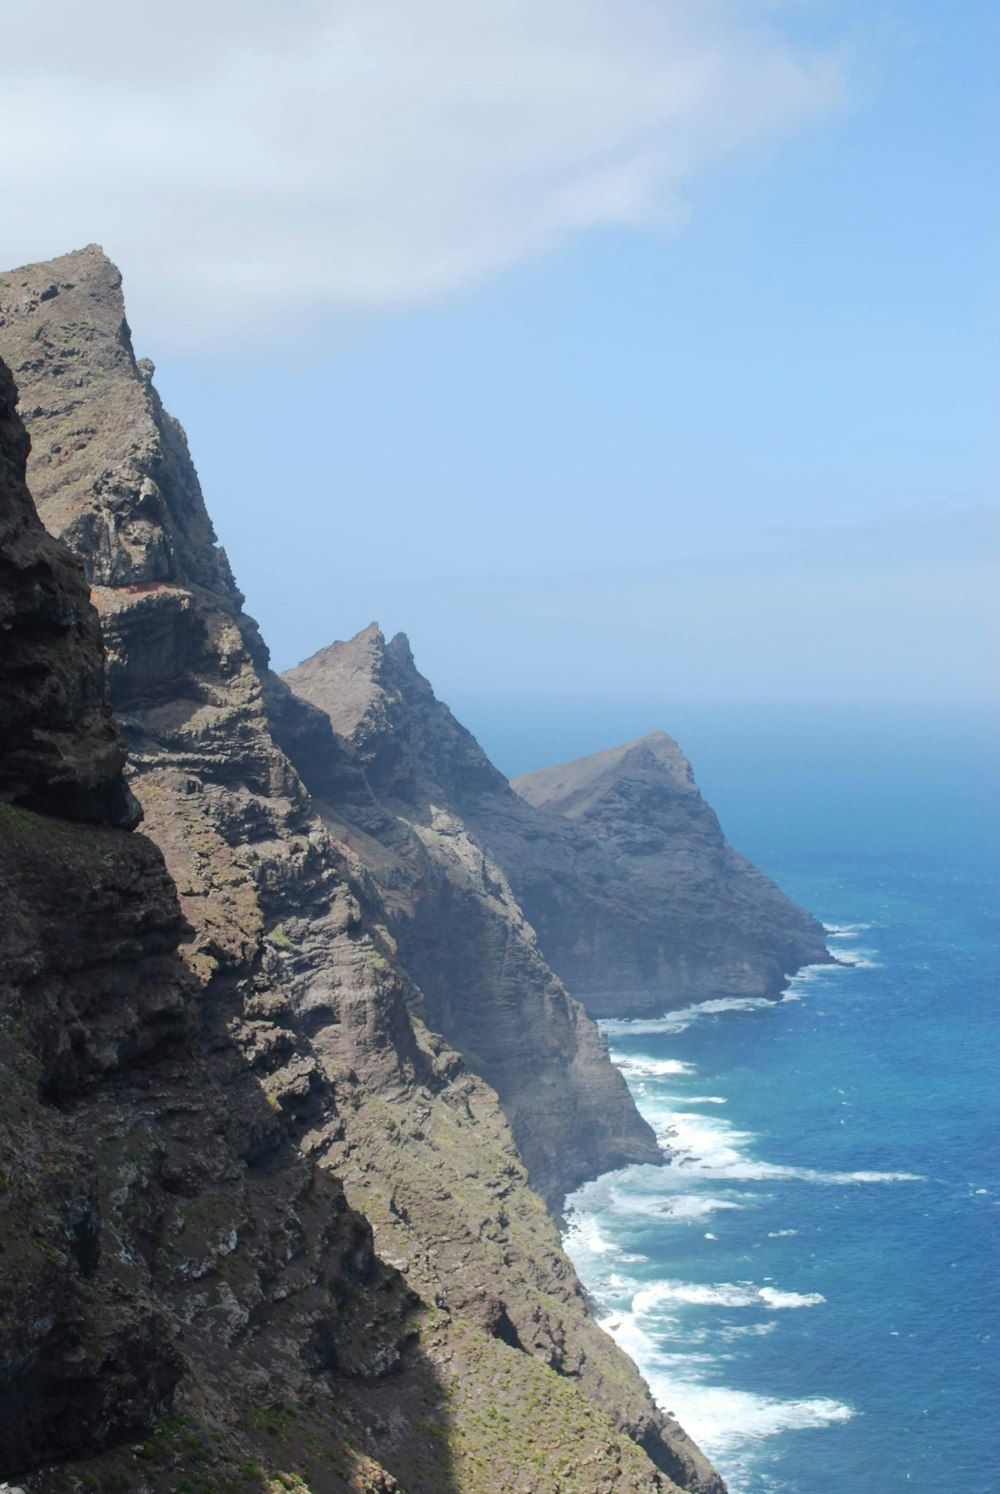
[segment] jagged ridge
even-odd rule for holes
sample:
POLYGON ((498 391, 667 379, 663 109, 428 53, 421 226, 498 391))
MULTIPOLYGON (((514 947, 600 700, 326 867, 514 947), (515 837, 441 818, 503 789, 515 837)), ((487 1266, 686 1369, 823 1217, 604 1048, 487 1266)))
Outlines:
MULTIPOLYGON (((397 865, 400 825, 458 880, 479 881, 479 895, 503 897, 508 918, 515 909, 521 939, 556 972, 593 1017, 655 1015, 693 1001, 723 996, 778 996, 795 970, 828 959, 822 926, 728 845, 714 813, 697 790, 690 765, 673 739, 662 732, 605 752, 507 782, 416 668, 403 634, 387 644, 374 624, 347 643, 333 643, 282 676, 298 695, 324 710, 336 732, 357 752, 389 828, 358 798, 344 800, 340 816, 374 837, 357 848, 390 899, 395 891, 401 904, 392 930, 414 949, 413 960, 422 970, 419 931, 430 922, 427 912, 398 892, 407 875, 397 865)), ((303 759, 322 797, 323 750, 313 749, 303 759)), ((435 995, 438 1010, 463 983, 460 970, 435 995)), ((479 1017, 470 995, 467 1029, 471 1047, 479 1017)), ((431 966, 449 942, 432 936, 431 966)), ((423 983, 430 993, 436 975, 431 967, 423 983)))
POLYGON ((342 751, 330 734, 287 744, 331 829, 352 848, 379 889, 389 930, 404 964, 421 986, 431 1026, 445 1033, 499 1093, 536 1186, 556 1208, 576 1182, 630 1162, 663 1160, 651 1130, 638 1116, 621 1075, 608 1061, 605 1041, 545 962, 502 868, 466 825, 466 808, 510 791, 478 745, 439 704, 416 669, 404 635, 387 642, 374 624, 348 643, 334 644, 282 677, 298 696, 323 710, 332 726, 343 732, 364 768, 370 803, 340 792, 342 751), (338 776, 330 783, 331 762, 338 776))

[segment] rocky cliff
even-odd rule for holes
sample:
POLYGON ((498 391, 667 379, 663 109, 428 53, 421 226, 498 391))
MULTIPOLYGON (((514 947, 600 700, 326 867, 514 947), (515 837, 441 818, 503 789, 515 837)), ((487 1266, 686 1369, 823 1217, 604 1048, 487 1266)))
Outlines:
POLYGON ((374 624, 348 643, 334 645, 282 676, 298 697, 320 708, 361 760, 372 804, 339 790, 339 749, 321 737, 285 743, 332 832, 352 848, 379 889, 389 931, 404 965, 421 986, 429 1022, 460 1049, 470 1066, 497 1089, 535 1183, 556 1207, 574 1182, 629 1162, 662 1160, 652 1133, 638 1116, 619 1072, 608 1063, 605 1040, 546 963, 502 867, 463 818, 467 804, 510 792, 480 749, 440 706, 416 669, 406 639, 400 635, 388 644, 374 624))
MULTIPOLYGON (((32 439, 31 480, 44 522, 71 544, 84 566, 105 631, 111 699, 132 757, 131 784, 176 885, 190 932, 181 963, 169 951, 171 1000, 190 1011, 188 1047, 168 1052, 152 1078, 142 1065, 108 1087, 102 1135, 124 1149, 116 1165, 94 1152, 93 1177, 107 1180, 110 1218, 122 1197, 135 1196, 137 1224, 115 1238, 116 1300, 124 1312, 138 1298, 164 1317, 177 1355, 155 1396, 126 1420, 145 1427, 171 1395, 197 1419, 196 1432, 159 1425, 174 1459, 224 1459, 239 1441, 301 1470, 310 1487, 428 1490, 720 1490, 718 1479, 674 1422, 657 1412, 634 1368, 594 1323, 544 1204, 531 1189, 496 1094, 426 1022, 426 995, 399 962, 380 883, 319 813, 274 732, 298 751, 329 724, 267 673, 265 651, 215 541, 181 430, 161 409, 147 364, 134 360, 116 269, 95 248, 0 277, 0 350, 14 366, 32 439)), ((335 741, 326 759, 324 791, 383 821, 359 757, 335 741)), ((544 997, 598 1083, 618 1080, 555 981, 544 997)), ((618 1116, 586 1138, 593 1168, 646 1139, 618 1093, 618 1116)), ((182 1488, 182 1478, 133 1453, 144 1488, 182 1488)), ((555 1195, 558 1158, 547 1158, 540 1137, 534 1165, 555 1195)), ((561 1082, 578 1059, 553 1043, 554 1078, 561 1082)), ((45 931, 24 926, 17 943, 29 959, 45 931)), ((70 1434, 43 1458, 85 1450, 91 1444, 70 1434)), ((10 992, 11 1011, 24 996, 26 973, 10 992)), ((92 1019, 85 1015, 75 1040, 86 1048, 92 1019)), ((53 866, 40 851, 39 877, 53 866)))
POLYGON ((376 1260, 367 1222, 348 1207, 337 1181, 302 1158, 223 1026, 196 1006, 197 987, 177 950, 190 933, 159 850, 131 829, 136 807, 122 780, 124 753, 106 697, 99 625, 78 562, 42 529, 23 481, 27 442, 8 369, 0 363, 0 595, 3 735, 0 756, 0 1032, 0 1478, 23 1474, 29 1488, 186 1488, 211 1465, 215 1487, 263 1488, 292 1459, 284 1436, 268 1445, 269 1417, 282 1429, 293 1406, 315 1422, 317 1444, 344 1472, 376 1488, 377 1466, 357 1446, 372 1391, 414 1371, 433 1403, 441 1389, 434 1371, 411 1350, 413 1295, 398 1274, 376 1260))
POLYGON ((728 845, 715 814, 699 793, 689 763, 674 740, 661 730, 623 746, 513 779, 512 788, 554 828, 552 836, 505 838, 512 880, 549 960, 595 1016, 655 1015, 668 1008, 717 997, 778 997, 791 975, 806 964, 829 962, 823 926, 728 845), (568 858, 558 833, 569 830, 578 853, 574 862, 568 858))
MULTIPOLYGON (((298 695, 323 709, 336 731, 358 755, 380 806, 395 826, 404 826, 456 884, 464 880, 481 900, 493 896, 509 927, 516 917, 519 945, 544 961, 593 1017, 655 1015, 690 1002, 722 996, 779 996, 789 976, 806 964, 828 960, 822 926, 728 845, 715 815, 698 792, 689 764, 674 741, 662 731, 609 752, 506 782, 418 671, 404 636, 385 642, 374 625, 349 642, 333 644, 283 676, 298 695)), ((393 904, 393 931, 423 969, 419 945, 429 912, 399 891, 406 878, 392 852, 382 851, 392 835, 345 798, 343 812, 373 836, 358 847, 393 904)), ((457 971, 435 998, 436 1010, 463 986, 457 971)), ((470 993, 467 1042, 475 1048, 475 1000, 470 993)), ((321 754, 313 752, 303 772, 320 773, 321 754)), ((502 952, 509 959, 513 935, 502 952)), ((423 986, 433 990, 433 972, 423 986)))

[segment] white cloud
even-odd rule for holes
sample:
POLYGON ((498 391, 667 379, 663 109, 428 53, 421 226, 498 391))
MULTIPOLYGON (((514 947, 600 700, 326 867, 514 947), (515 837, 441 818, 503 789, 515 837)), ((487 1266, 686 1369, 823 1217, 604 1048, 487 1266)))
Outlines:
POLYGON ((489 275, 597 225, 677 226, 692 182, 718 162, 780 136, 836 105, 843 87, 835 57, 798 52, 777 27, 781 8, 766 0, 174 0, 169 6, 141 0, 33 0, 6 13, 0 67, 0 172, 5 183, 0 259, 9 266, 99 240, 127 272, 130 302, 147 336, 174 338, 251 326, 262 332, 280 316, 417 303, 489 275))

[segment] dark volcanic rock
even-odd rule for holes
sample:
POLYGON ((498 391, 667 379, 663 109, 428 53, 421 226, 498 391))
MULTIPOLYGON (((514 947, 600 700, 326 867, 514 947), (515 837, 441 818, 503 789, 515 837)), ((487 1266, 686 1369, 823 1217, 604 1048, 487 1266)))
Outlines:
POLYGON ((24 480, 29 438, 15 413, 16 393, 10 371, 0 371, 0 490, 4 495, 0 520, 0 800, 29 807, 45 806, 76 819, 131 825, 138 821, 138 806, 126 790, 122 774, 126 755, 112 718, 105 687, 103 646, 97 617, 89 602, 80 566, 67 549, 52 540, 39 521, 24 480))
POLYGON ((138 809, 122 782, 124 753, 106 701, 100 631, 78 563, 42 529, 24 482, 28 440, 15 412, 15 392, 9 370, 0 362, 0 790, 0 895, 5 913, 0 928, 0 1192, 3 1196, 3 1233, 0 1246, 0 1474, 66 1451, 98 1446, 142 1425, 173 1390, 182 1368, 163 1313, 145 1303, 114 1305, 101 1263, 102 1222, 98 1186, 84 1140, 44 1099, 66 1101, 83 1087, 174 1047, 184 1031, 186 979, 175 950, 185 928, 161 856, 149 842, 118 827, 134 823, 138 809), (86 1297, 102 1304, 99 1324, 86 1311, 86 1297), (74 827, 47 814, 91 822, 74 827))
MULTIPOLYGON (((84 1153, 67 1170, 98 1188, 67 1216, 83 1274, 98 1251, 116 1309, 131 1324, 141 1308, 163 1322, 184 1369, 174 1396, 193 1428, 177 1441, 166 1423, 141 1470, 147 1486, 164 1491, 204 1481, 204 1463, 252 1452, 262 1488, 283 1467, 304 1467, 315 1490, 407 1488, 413 1494, 512 1491, 528 1483, 555 1486, 585 1448, 596 1486, 622 1491, 721 1490, 717 1477, 675 1423, 657 1411, 635 1369, 595 1324, 542 1200, 531 1189, 495 1093, 423 1019, 424 993, 398 963, 380 883, 316 810, 274 731, 297 752, 333 738, 327 722, 266 674, 266 654, 214 539, 181 430, 164 412, 130 344, 117 271, 93 248, 0 277, 0 349, 15 366, 33 445, 30 477, 44 522, 79 550, 105 628, 111 700, 120 718, 149 835, 162 850, 193 934, 183 953, 193 986, 190 1048, 123 1049, 124 1066, 82 1075, 83 1090, 61 1097, 84 1153), (499 1431, 480 1416, 485 1403, 497 1410, 499 1431)), ((337 743, 322 769, 323 793, 389 827, 356 755, 337 743)), ((58 1113, 35 1094, 29 1130, 42 1136, 25 1195, 41 1200, 25 1231, 45 1227, 44 1122, 58 1113)), ((69 1239, 50 1267, 45 1250, 28 1251, 46 1283, 72 1280, 69 1239)), ((23 1082, 36 1060, 29 1030, 9 1049, 23 1082)), ((37 1318, 62 1332, 75 1306, 44 1296, 54 1307, 37 1318)), ((122 1381, 126 1423, 147 1419, 157 1407, 136 1404, 122 1381)), ((74 1432, 38 1455, 62 1456, 90 1445, 74 1432)), ((92 1307, 96 1331, 118 1321, 100 1296, 92 1307)), ((91 1008, 79 1024, 85 1050, 97 1018, 91 1008)), ((24 925, 21 947, 36 947, 41 932, 24 925)), ((9 993, 13 1032, 24 986, 9 993)), ((246 1476, 227 1462, 220 1484, 246 1476)), ((16 1175, 13 1133, 3 1162, 16 1175)))

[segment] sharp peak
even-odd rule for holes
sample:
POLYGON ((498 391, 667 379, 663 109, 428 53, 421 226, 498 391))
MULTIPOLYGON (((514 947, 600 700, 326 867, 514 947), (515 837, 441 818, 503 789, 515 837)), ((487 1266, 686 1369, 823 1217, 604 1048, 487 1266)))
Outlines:
POLYGON ((415 668, 415 663, 409 637, 401 630, 388 639, 377 621, 374 621, 348 641, 350 645, 370 645, 373 652, 381 657, 389 659, 396 663, 415 668))
POLYGON ((663 730, 657 729, 643 736, 624 743, 520 775, 510 781, 515 785, 562 783, 564 787, 572 783, 578 787, 585 782, 595 783, 599 780, 625 773, 651 756, 680 783, 694 783, 690 764, 675 740, 663 730))
POLYGON ((29 262, 2 273, 13 274, 23 272, 42 270, 64 271, 72 266, 93 265, 102 269, 109 269, 120 278, 120 272, 101 244, 93 241, 80 247, 68 251, 62 254, 29 262))
POLYGON ((662 729, 658 728, 622 745, 623 749, 628 749, 649 744, 666 745, 676 748, 678 743, 671 735, 662 729))
POLYGON ((381 647, 385 647, 385 638, 377 619, 373 621, 347 641, 352 644, 366 642, 372 642, 381 647))
POLYGON ((635 752, 645 748, 672 756, 683 755, 679 746, 675 739, 662 729, 656 729, 637 738, 587 754, 572 760, 580 763, 600 759, 621 761, 635 752))
POLYGON ((388 641, 377 619, 346 640, 335 640, 317 650, 294 667, 299 668, 359 653, 372 660, 372 667, 378 669, 384 661, 401 666, 416 674, 417 670, 409 640, 405 633, 399 631, 388 641))
POLYGON ((392 654, 397 661, 406 662, 412 665, 415 663, 411 646, 408 636, 405 632, 399 631, 391 638, 386 646, 387 651, 392 654))

